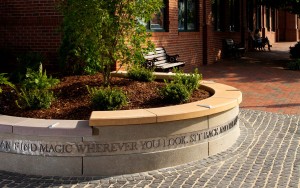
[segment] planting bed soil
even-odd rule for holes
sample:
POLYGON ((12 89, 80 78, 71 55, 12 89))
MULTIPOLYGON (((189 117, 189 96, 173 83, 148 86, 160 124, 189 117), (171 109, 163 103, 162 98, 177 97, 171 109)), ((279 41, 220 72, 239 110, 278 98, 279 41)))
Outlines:
MULTIPOLYGON (((18 108, 15 102, 17 98, 16 93, 13 89, 4 86, 2 95, 0 93, 0 114, 23 117, 50 119, 59 119, 82 120, 88 120, 92 111, 91 99, 86 87, 87 85, 92 87, 97 86, 101 86, 102 82, 102 77, 99 75, 85 76, 69 76, 60 78, 60 83, 53 89, 56 99, 49 109, 35 110, 22 109, 18 108)), ((125 91, 128 98, 128 105, 122 108, 121 110, 136 109, 161 107, 165 106, 174 105, 174 104, 167 103, 159 96, 159 89, 165 85, 164 81, 143 82, 135 81, 125 78, 112 78, 111 87, 117 87, 125 91)), ((188 102, 192 102, 202 100, 211 96, 209 92, 198 88, 193 94, 188 102)))

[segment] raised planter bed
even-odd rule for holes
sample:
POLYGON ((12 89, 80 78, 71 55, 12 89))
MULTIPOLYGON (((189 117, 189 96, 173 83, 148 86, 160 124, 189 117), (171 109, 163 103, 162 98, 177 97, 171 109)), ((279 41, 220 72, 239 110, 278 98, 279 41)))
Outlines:
POLYGON ((73 176, 106 176, 140 172, 178 165, 205 158, 218 153, 227 149, 234 143, 239 136, 239 126, 238 121, 239 105, 242 100, 242 93, 234 87, 208 81, 203 81, 201 86, 215 94, 211 97, 201 101, 185 104, 159 108, 117 111, 98 111, 92 113, 89 121, 61 120, 47 120, 15 117, 0 115, 0 170, 29 174, 42 175, 73 176))

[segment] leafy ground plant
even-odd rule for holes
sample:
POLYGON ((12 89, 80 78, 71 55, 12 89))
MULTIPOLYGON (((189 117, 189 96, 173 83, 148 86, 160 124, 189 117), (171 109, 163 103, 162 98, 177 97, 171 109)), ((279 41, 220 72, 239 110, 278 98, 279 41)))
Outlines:
POLYGON ((202 74, 200 74, 198 73, 198 69, 195 69, 193 73, 186 74, 179 70, 176 70, 176 73, 174 78, 174 82, 176 83, 180 83, 184 85, 186 85, 185 86, 189 92, 193 92, 194 90, 198 89, 198 88, 200 84, 201 79, 202 81, 202 74))
POLYGON ((153 70, 151 69, 146 68, 139 65, 135 65, 131 67, 130 67, 128 71, 128 77, 133 80, 141 81, 146 82, 150 82, 154 80, 155 78, 154 73, 153 75, 153 70))
POLYGON ((49 108, 53 100, 55 99, 53 91, 49 90, 59 83, 59 80, 47 76, 46 71, 43 72, 42 64, 41 63, 38 71, 34 71, 30 69, 27 69, 26 77, 24 81, 22 83, 20 90, 20 92, 18 92, 18 99, 16 103, 20 108, 31 109, 40 109, 49 108))
MULTIPOLYGON (((1 73, 0 76, 0 85, 1 86, 2 85, 7 85, 13 88, 15 87, 14 84, 11 83, 6 76, 6 73, 1 73)), ((0 90, 0 93, 2 93, 2 89, 0 86, 0 90)))
POLYGON ((188 100, 190 96, 190 92, 188 90, 186 86, 181 83, 178 83, 173 82, 169 83, 164 87, 161 90, 161 94, 164 100, 168 102, 169 103, 174 104, 178 104, 184 102, 188 100))
POLYGON ((161 94, 164 99, 170 103, 179 104, 177 103, 182 103, 188 100, 193 92, 193 91, 198 89, 199 87, 200 82, 202 79, 202 75, 198 73, 198 69, 195 69, 194 73, 190 74, 186 74, 181 71, 177 70, 173 80, 170 82, 164 81, 166 82, 166 86, 165 87, 161 89, 161 94))
POLYGON ((125 94, 122 90, 114 88, 107 87, 105 88, 97 88, 95 87, 91 88, 87 86, 88 91, 91 96, 92 100, 92 105, 95 110, 102 110, 100 111, 107 110, 115 110, 120 108, 126 105, 127 103, 127 98, 125 94))

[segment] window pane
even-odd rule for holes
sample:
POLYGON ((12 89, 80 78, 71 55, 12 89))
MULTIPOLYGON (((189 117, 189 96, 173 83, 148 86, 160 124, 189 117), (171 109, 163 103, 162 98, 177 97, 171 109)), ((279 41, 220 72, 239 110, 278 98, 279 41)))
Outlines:
POLYGON ((268 31, 270 31, 270 8, 268 7, 266 7, 266 26, 268 31))
POLYGON ((254 9, 253 1, 248 1, 247 4, 247 21, 248 29, 251 31, 253 31, 253 25, 254 27, 253 22, 253 7, 254 9))
POLYGON ((221 4, 220 0, 213 0, 212 3, 212 9, 213 13, 212 17, 213 16, 212 20, 214 25, 214 29, 217 31, 221 31, 221 4))
POLYGON ((275 19, 276 21, 275 9, 272 8, 271 11, 271 20, 272 24, 271 22, 272 26, 272 31, 275 31, 276 27, 275 29, 275 19))
POLYGON ((195 6, 195 1, 193 0, 187 0, 187 30, 194 30, 196 29, 195 25, 196 21, 195 6))
POLYGON ((185 28, 185 7, 184 0, 179 0, 178 3, 178 30, 184 30, 185 28))
POLYGON ((256 11, 256 28, 261 29, 261 7, 262 6, 258 5, 256 11))
POLYGON ((164 14, 164 8, 162 8, 161 11, 154 15, 153 16, 151 21, 150 22, 150 29, 152 30, 159 31, 163 31, 164 29, 164 19, 165 21, 164 14))
POLYGON ((167 23, 168 13, 168 0, 162 0, 164 4, 163 8, 161 8, 161 10, 155 14, 153 14, 151 20, 144 24, 146 27, 148 31, 167 31, 168 29, 167 23))

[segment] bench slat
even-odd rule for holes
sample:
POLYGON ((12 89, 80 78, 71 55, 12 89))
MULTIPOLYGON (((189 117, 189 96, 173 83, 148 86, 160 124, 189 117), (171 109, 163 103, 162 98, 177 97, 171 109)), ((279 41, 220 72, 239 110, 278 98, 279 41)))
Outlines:
POLYGON ((161 59, 167 59, 167 57, 165 55, 157 54, 156 55, 144 56, 145 59, 150 60, 151 60, 155 58, 160 60, 161 59))
POLYGON ((144 55, 144 58, 147 60, 153 60, 154 58, 158 60, 154 62, 154 66, 159 69, 166 70, 176 67, 180 66, 184 66, 185 64, 185 62, 173 62, 175 63, 168 62, 167 54, 164 48, 162 47, 157 47, 159 48, 155 48, 155 52, 149 52, 148 54, 144 55))
POLYGON ((168 69, 173 67, 177 67, 186 64, 183 62, 179 62, 177 63, 166 63, 162 65, 159 65, 158 68, 164 69, 168 69))
POLYGON ((162 61, 158 61, 154 62, 155 67, 156 66, 163 63, 168 63, 167 60, 160 60, 162 61))
POLYGON ((165 54, 156 54, 152 55, 147 55, 143 57, 154 57, 156 58, 161 57, 167 57, 167 55, 165 54))
POLYGON ((165 56, 159 56, 161 57, 156 57, 157 60, 167 60, 167 57, 165 56))
POLYGON ((157 49, 156 54, 165 54, 167 53, 163 50, 158 50, 157 49))

